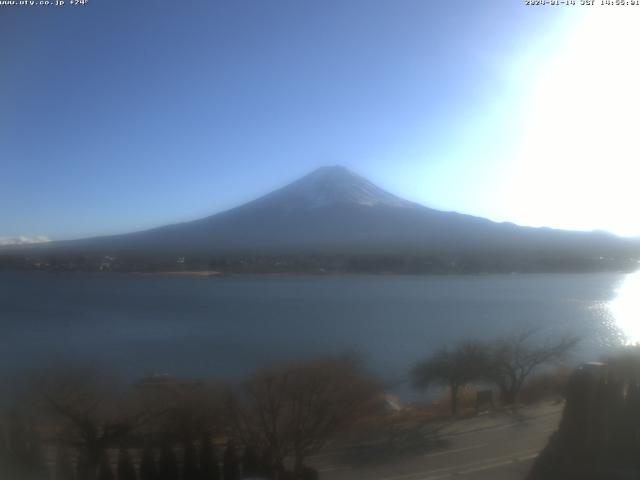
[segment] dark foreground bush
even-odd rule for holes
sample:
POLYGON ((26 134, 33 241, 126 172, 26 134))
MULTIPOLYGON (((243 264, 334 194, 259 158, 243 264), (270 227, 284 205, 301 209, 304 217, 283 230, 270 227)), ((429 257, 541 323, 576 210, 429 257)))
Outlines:
POLYGON ((572 374, 568 385, 566 403, 559 428, 535 462, 529 476, 528 480, 617 480, 640 478, 640 381, 640 349, 629 349, 604 363, 583 365, 572 374))

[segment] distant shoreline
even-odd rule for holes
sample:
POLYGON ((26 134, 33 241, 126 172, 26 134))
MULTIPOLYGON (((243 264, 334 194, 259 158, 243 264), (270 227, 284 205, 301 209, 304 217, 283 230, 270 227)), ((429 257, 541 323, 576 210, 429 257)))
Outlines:
POLYGON ((383 271, 378 272, 336 271, 321 272, 317 271, 263 272, 228 272, 211 270, 203 271, 121 271, 69 270, 19 269, 0 269, 0 273, 40 273, 54 275, 60 274, 65 275, 83 274, 103 276, 130 276, 149 279, 161 277, 170 278, 184 278, 217 279, 251 277, 278 278, 309 277, 362 276, 391 277, 395 276, 404 277, 459 277, 511 276, 528 275, 568 275, 591 274, 628 275, 640 271, 640 269, 633 270, 621 269, 583 271, 579 270, 552 270, 510 271, 434 272, 405 272, 383 271))
MULTIPOLYGON (((128 273, 136 275, 149 276, 183 276, 206 277, 218 277, 229 276, 229 274, 220 271, 212 270, 206 271, 169 271, 147 272, 121 272, 124 273, 128 273)), ((103 273, 121 273, 119 272, 100 272, 103 273)))

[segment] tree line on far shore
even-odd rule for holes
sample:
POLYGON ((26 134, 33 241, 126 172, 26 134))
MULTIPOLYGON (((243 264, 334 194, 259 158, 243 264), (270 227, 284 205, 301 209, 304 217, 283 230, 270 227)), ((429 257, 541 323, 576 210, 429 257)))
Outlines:
POLYGON ((525 255, 520 251, 506 252, 502 250, 471 253, 437 252, 382 254, 317 253, 283 254, 252 254, 204 255, 186 252, 160 255, 121 252, 117 253, 76 253, 44 250, 36 251, 31 248, 27 251, 19 249, 0 251, 0 271, 40 270, 58 272, 68 271, 83 272, 203 272, 212 271, 229 274, 289 273, 297 274, 346 273, 448 274, 534 272, 567 272, 634 271, 637 266, 637 251, 622 251, 613 256, 595 255, 591 252, 580 252, 552 251, 525 255))

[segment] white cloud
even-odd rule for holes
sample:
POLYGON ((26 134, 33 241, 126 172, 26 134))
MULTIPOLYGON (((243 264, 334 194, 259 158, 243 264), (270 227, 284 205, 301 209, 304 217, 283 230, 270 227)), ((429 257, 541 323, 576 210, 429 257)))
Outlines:
POLYGON ((28 244, 43 243, 51 241, 48 237, 44 236, 12 236, 14 237, 6 236, 0 236, 0 246, 13 245, 23 245, 28 244))

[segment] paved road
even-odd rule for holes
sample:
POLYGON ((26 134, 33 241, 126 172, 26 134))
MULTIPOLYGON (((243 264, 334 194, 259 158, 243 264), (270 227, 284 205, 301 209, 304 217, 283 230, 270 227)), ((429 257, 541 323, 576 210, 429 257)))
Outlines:
POLYGON ((445 480, 450 478, 476 480, 519 480, 524 479, 534 459, 557 427, 561 413, 561 406, 546 405, 512 414, 495 414, 457 422, 444 426, 430 444, 427 440, 420 446, 420 440, 416 440, 417 448, 404 453, 388 456, 383 446, 371 446, 358 449, 359 455, 354 455, 354 448, 320 455, 313 459, 314 466, 319 469, 321 480, 445 480))

